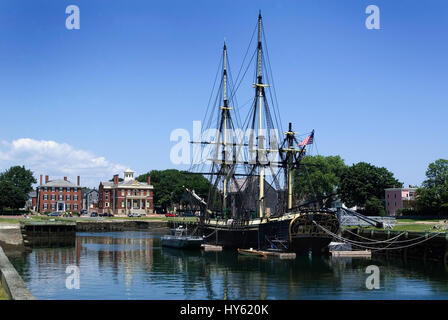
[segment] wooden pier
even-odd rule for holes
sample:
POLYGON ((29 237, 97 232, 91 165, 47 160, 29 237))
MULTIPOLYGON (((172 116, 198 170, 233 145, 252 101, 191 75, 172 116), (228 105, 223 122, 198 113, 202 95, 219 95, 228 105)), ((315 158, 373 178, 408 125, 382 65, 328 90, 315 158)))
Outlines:
POLYGON ((206 244, 202 244, 201 247, 205 251, 207 252, 212 251, 218 252, 223 250, 222 246, 212 245, 206 244))
POLYGON ((371 251, 369 250, 364 250, 360 251, 330 251, 333 257, 366 257, 370 258, 371 256, 371 251))

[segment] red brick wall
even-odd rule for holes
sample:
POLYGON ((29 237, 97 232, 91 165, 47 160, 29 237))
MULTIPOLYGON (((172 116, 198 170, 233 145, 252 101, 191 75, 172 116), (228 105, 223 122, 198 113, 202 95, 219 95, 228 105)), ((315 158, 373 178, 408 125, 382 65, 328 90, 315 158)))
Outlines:
POLYGON ((57 201, 64 201, 66 205, 70 203, 70 210, 66 206, 66 211, 71 212, 81 212, 82 206, 81 187, 77 187, 77 192, 74 192, 74 187, 70 188, 70 192, 67 192, 65 186, 62 192, 60 192, 58 187, 55 187, 55 191, 53 192, 51 187, 48 187, 46 192, 44 187, 39 187, 39 212, 48 212, 57 211, 57 201), (67 200, 65 196, 70 195, 70 200, 67 200), (78 195, 78 199, 74 200, 74 195, 78 195), (59 200, 59 195, 62 194, 62 200, 59 200), (55 208, 53 210, 51 204, 55 204, 55 208), (45 195, 47 195, 47 200, 43 200, 45 195), (45 202, 47 205, 47 209, 44 209, 45 202), (74 205, 78 205, 77 209, 74 209, 74 205), (55 195, 54 200, 52 200, 52 195, 55 195))
MULTIPOLYGON (((127 201, 128 189, 123 188, 111 189, 104 189, 102 184, 100 184, 99 189, 99 197, 98 208, 100 213, 110 212, 114 214, 123 214, 122 210, 126 209, 127 201), (108 207, 105 206, 105 202, 110 202, 108 207), (124 194, 122 197, 122 190, 124 190, 124 194), (121 202, 124 202, 123 207, 121 202), (108 196, 106 201, 106 195, 108 196)), ((145 190, 147 191, 146 201, 150 201, 150 207, 145 209, 149 214, 149 210, 153 210, 153 190, 145 190), (150 192, 148 196, 148 191, 150 192)), ((143 190, 137 189, 140 192, 137 194, 142 195, 143 190)), ((130 188, 132 195, 134 189, 130 188)))

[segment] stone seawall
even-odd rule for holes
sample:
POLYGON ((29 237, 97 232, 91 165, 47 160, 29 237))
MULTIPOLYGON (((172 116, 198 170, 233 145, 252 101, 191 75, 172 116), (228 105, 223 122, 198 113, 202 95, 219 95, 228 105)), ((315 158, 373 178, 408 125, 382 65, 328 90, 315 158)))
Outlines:
MULTIPOLYGON (((355 241, 363 242, 365 246, 372 247, 372 253, 375 254, 389 256, 400 256, 404 259, 411 259, 438 262, 442 262, 448 269, 448 233, 413 232, 386 230, 370 230, 360 228, 349 231, 342 230, 342 237, 355 241), (384 248, 383 250, 374 250, 384 248)), ((357 251, 365 248, 359 249, 355 247, 357 251)))
POLYGON ((76 225, 76 232, 101 232, 124 231, 129 231, 168 228, 168 223, 164 221, 146 221, 144 220, 140 221, 133 220, 129 221, 78 221, 76 225))
POLYGON ((3 288, 8 295, 11 300, 37 300, 29 290, 23 280, 12 265, 0 246, 0 273, 1 283, 3 288))

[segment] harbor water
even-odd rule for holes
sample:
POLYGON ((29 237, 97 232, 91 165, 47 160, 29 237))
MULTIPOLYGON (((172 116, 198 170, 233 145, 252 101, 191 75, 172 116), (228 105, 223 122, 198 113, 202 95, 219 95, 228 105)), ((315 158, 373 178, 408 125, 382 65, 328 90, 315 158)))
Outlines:
POLYGON ((76 234, 76 246, 43 248, 33 248, 32 252, 9 256, 10 260, 37 299, 156 299, 160 300, 183 299, 339 299, 448 299, 448 268, 442 264, 379 258, 341 258, 304 256, 291 260, 281 260, 275 257, 263 258, 238 255, 236 251, 206 252, 202 250, 186 251, 162 247, 160 240, 163 232, 135 231, 91 233, 83 232, 76 234), (369 265, 379 266, 379 289, 367 289, 366 281, 370 274, 365 271, 369 265), (67 278, 73 275, 69 266, 76 266, 79 271, 79 289, 67 286, 67 278))

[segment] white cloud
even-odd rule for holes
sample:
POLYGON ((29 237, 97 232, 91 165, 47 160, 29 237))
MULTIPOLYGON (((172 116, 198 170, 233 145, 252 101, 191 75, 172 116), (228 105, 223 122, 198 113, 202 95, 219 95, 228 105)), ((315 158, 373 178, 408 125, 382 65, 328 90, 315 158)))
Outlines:
POLYGON ((36 140, 28 138, 22 138, 10 142, 2 141, 0 145, 0 168, 2 171, 13 165, 23 165, 34 172, 36 179, 39 181, 40 174, 49 175, 51 179, 62 178, 66 175, 70 181, 76 183, 76 177, 81 175, 81 185, 91 187, 98 187, 99 182, 111 179, 114 174, 121 174, 126 168, 126 166, 109 162, 103 157, 99 157, 88 151, 77 149, 66 143, 60 143, 49 140, 36 140))

